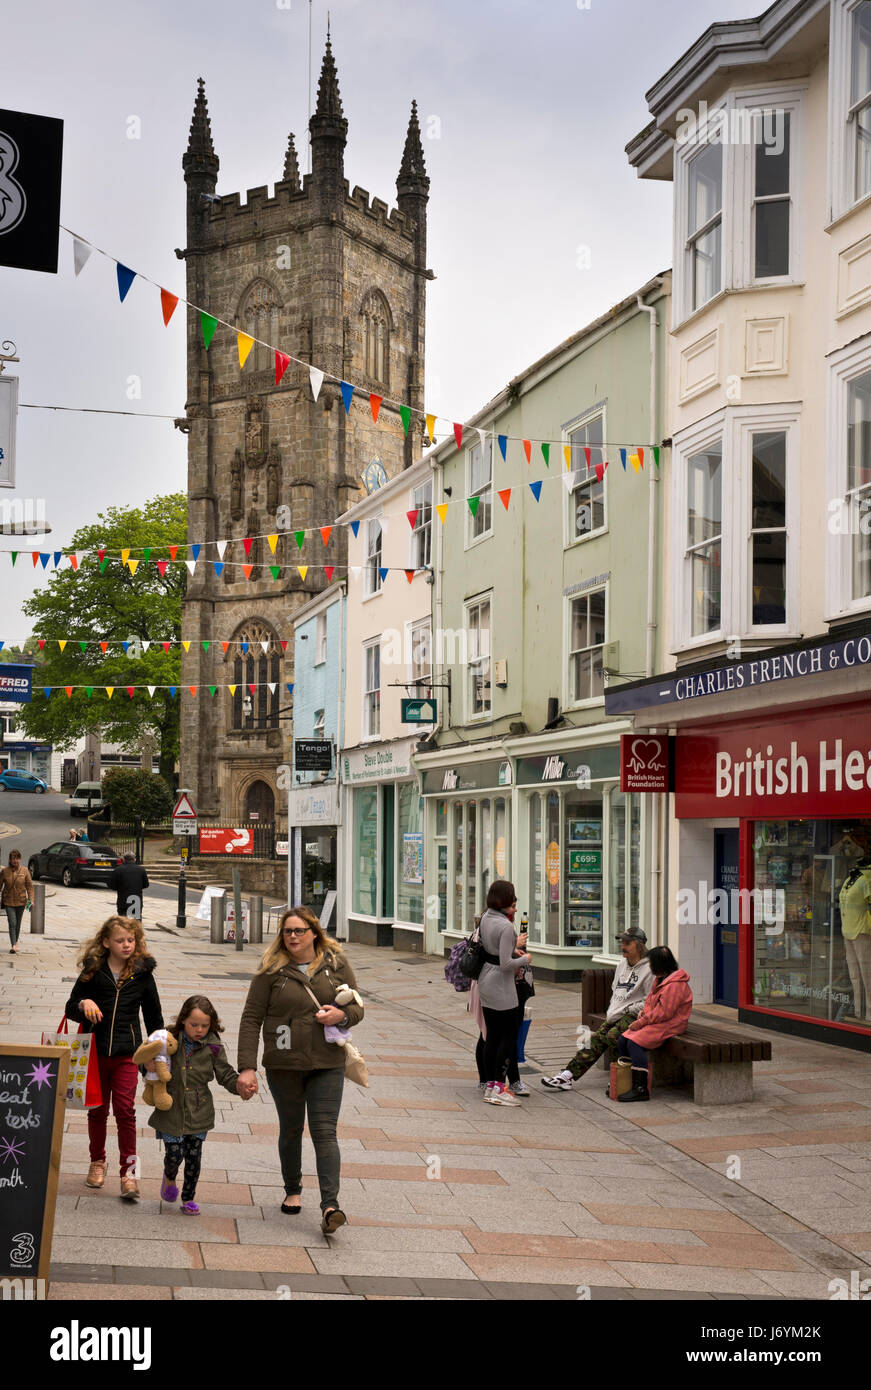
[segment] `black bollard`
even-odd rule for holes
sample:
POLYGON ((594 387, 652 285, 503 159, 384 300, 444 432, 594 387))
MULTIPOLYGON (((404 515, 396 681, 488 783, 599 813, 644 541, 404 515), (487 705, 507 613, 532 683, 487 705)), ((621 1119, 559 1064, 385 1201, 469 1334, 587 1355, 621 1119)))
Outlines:
POLYGON ((186 928, 186 875, 184 863, 182 863, 179 872, 177 913, 176 928, 186 928))

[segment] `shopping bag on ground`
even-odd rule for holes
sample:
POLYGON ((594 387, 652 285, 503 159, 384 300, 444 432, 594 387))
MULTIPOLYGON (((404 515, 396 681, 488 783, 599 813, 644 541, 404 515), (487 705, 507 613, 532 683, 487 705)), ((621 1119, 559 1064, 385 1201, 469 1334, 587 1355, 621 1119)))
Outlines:
POLYGON ((70 1035, 68 1031, 68 1019, 64 1017, 56 1032, 52 1034, 42 1033, 42 1045, 68 1048, 70 1055, 66 1099, 68 1109, 88 1110, 102 1105, 101 1086, 94 1035, 83 1033, 81 1023, 77 1034, 70 1035))
POLYGON ((629 1059, 621 1058, 615 1063, 610 1063, 610 1074, 609 1095, 611 1100, 617 1100, 619 1096, 626 1093, 632 1089, 632 1067, 629 1059))
POLYGON ((517 1043, 517 1057, 518 1063, 526 1062, 525 1049, 532 1020, 528 1005, 527 1004, 524 1016, 519 1029, 517 1043))

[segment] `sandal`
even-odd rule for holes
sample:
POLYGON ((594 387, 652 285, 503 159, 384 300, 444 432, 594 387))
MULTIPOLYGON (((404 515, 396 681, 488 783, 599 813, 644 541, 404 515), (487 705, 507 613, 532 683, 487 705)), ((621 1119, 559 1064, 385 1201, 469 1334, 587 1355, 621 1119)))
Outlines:
POLYGON ((287 1194, 280 1208, 282 1214, 291 1215, 299 1214, 301 1210, 301 1194, 287 1194), (300 1201, 299 1205, 291 1207, 285 1205, 285 1201, 287 1201, 289 1197, 300 1196, 300 1201))
POLYGON ((343 1225, 346 1224, 347 1219, 344 1213, 338 1208, 333 1208, 323 1213, 322 1222, 322 1229, 325 1234, 332 1234, 343 1225))
POLYGON ((190 1215, 200 1215, 200 1207, 192 1200, 182 1204, 182 1205, 179 1209, 182 1213, 190 1215))

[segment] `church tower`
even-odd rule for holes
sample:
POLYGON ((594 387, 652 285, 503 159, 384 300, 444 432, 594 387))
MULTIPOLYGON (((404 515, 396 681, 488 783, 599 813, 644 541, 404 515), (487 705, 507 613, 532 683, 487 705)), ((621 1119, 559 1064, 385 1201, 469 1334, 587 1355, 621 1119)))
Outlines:
POLYGON ((316 530, 299 551, 293 532, 330 524, 360 496, 362 470, 377 457, 391 477, 418 458, 424 435, 419 415, 405 435, 398 405, 424 409, 427 178, 414 103, 397 182, 397 210, 357 186, 351 193, 343 171, 347 129, 329 36, 310 128, 313 172, 301 180, 294 137, 289 137, 282 178, 274 187, 221 195, 204 84, 199 80, 183 169, 187 192, 187 297, 193 304, 258 340, 240 371, 235 335, 220 326, 206 350, 198 314, 188 314, 186 418, 178 423, 188 436, 188 542, 202 545, 184 605, 182 684, 198 687, 197 698, 182 702, 180 784, 195 789, 200 814, 241 826, 254 812, 262 823, 285 811, 287 790, 279 787, 279 767, 292 763, 292 723, 289 717, 294 611, 325 586, 324 565, 344 576, 347 557, 345 529, 334 528, 326 548, 316 530), (276 386, 273 347, 358 388, 346 415, 338 381, 325 380, 315 402, 307 368, 292 362, 276 386), (368 393, 384 396, 376 425, 370 410, 368 393), (274 555, 265 536, 279 533, 274 555), (295 567, 309 565, 304 581, 295 567))

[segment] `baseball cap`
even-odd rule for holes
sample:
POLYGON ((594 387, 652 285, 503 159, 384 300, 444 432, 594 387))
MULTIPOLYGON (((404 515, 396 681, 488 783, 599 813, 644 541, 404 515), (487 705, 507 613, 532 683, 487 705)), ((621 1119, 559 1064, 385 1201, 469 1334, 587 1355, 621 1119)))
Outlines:
POLYGON ((641 928, 633 926, 622 933, 620 939, 621 943, 628 941, 636 941, 642 944, 646 944, 647 940, 646 934, 641 928))

